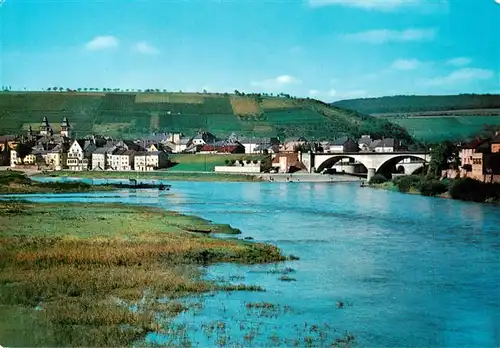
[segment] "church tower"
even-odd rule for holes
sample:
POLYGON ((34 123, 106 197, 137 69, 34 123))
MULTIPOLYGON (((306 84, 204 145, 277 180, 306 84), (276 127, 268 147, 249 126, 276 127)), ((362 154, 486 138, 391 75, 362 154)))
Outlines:
POLYGON ((39 134, 43 136, 47 136, 53 134, 52 129, 49 124, 46 116, 44 116, 42 122, 40 126, 40 132, 39 134))
POLYGON ((66 138, 71 138, 71 127, 67 119, 67 117, 64 117, 61 124, 61 136, 68 137, 66 138))

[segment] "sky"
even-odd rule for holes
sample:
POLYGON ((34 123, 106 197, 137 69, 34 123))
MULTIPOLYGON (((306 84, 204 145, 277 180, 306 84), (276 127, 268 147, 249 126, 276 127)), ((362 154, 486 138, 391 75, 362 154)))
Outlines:
POLYGON ((173 91, 231 92, 236 89, 245 92, 289 93, 301 97, 311 97, 330 102, 343 99, 412 94, 500 93, 500 4, 498 0, 175 0, 0 0, 0 83, 18 90, 38 90, 54 86, 69 88, 111 88, 134 89, 158 88, 173 91))

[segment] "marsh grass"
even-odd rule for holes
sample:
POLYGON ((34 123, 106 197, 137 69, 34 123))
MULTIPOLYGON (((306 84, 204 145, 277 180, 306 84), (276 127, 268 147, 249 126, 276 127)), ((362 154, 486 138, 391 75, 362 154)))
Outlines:
MULTIPOLYGON (((190 172, 186 172, 171 170, 174 169, 178 170, 181 168, 176 166, 171 169, 164 171, 142 172, 138 174, 137 172, 121 172, 107 171, 103 172, 91 171, 78 172, 62 171, 53 172, 49 175, 52 177, 73 177, 103 179, 127 179, 138 176, 141 180, 152 179, 174 181, 192 181, 215 182, 259 182, 263 180, 254 175, 236 174, 208 172, 204 172, 205 169, 189 168, 182 169, 190 172)), ((212 170, 212 165, 205 170, 209 171, 212 170)), ((224 160, 222 160, 218 165, 224 165, 224 160)), ((37 174, 37 176, 46 176, 46 174, 37 174)))
POLYGON ((104 185, 97 186, 91 185, 81 182, 45 182, 45 183, 34 181, 27 177, 24 173, 15 171, 0 171, 0 194, 11 193, 50 193, 73 192, 105 191, 106 191, 115 189, 113 187, 104 185))
MULTIPOLYGON (((201 279, 201 274, 196 266, 221 262, 261 263, 281 261, 286 259, 275 246, 232 240, 216 239, 206 235, 187 231, 192 227, 203 229, 217 229, 216 225, 201 219, 155 209, 111 204, 45 204, 18 202, 0 202, 0 305, 10 308, 10 313, 26 310, 32 314, 39 345, 76 346, 121 346, 129 344, 148 333, 166 329, 157 324, 158 315, 172 316, 184 310, 184 306, 176 302, 162 303, 159 299, 167 297, 173 299, 192 294, 218 290, 233 291, 262 291, 261 287, 244 285, 222 285, 201 279)), ((19 335, 4 334, 0 339, 4 345, 19 345, 19 335)), ((11 319, 8 315, 0 319, 0 326, 11 319)))

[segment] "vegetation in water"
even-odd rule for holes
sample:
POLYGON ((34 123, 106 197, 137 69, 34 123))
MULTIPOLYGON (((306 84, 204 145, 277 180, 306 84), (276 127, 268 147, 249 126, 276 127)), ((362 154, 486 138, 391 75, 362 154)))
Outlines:
MULTIPOLYGON (((190 172, 188 173, 171 171, 170 169, 165 171, 143 172, 116 172, 112 171, 108 172, 104 171, 83 171, 79 172, 61 171, 51 172, 50 177, 76 177, 83 178, 106 179, 136 179, 139 183, 142 180, 151 180, 180 181, 208 181, 237 182, 257 182, 262 181, 257 176, 251 175, 230 174, 220 173, 190 172)), ((48 176, 42 173, 37 176, 48 176)))
POLYGON ((71 192, 82 192, 97 191, 112 190, 113 188, 109 186, 95 186, 80 182, 39 182, 29 179, 24 173, 15 171, 0 171, 0 194, 11 193, 48 193, 71 192))
POLYGON ((188 294, 220 290, 233 291, 264 290, 258 287, 241 284, 226 286, 201 279, 197 265, 224 262, 256 263, 281 261, 286 259, 275 246, 231 240, 215 239, 202 233, 189 232, 192 227, 211 229, 214 225, 204 220, 156 209, 112 204, 45 204, 9 201, 0 203, 0 307, 0 327, 10 327, 7 331, 0 330, 0 342, 8 346, 123 346, 143 337, 148 332, 164 332, 168 329, 159 318, 169 317, 186 309, 174 299, 188 294), (169 298, 171 302, 164 303, 163 298, 169 298))

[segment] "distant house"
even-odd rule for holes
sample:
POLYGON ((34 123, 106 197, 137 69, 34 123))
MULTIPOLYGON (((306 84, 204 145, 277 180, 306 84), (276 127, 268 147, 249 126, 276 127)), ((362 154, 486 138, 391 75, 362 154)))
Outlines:
POLYGON ((91 166, 92 170, 104 170, 108 169, 111 158, 110 157, 116 148, 115 146, 106 146, 98 148, 92 153, 92 162, 91 166))
POLYGON ((274 137, 261 138, 251 137, 252 138, 246 137, 237 137, 237 141, 245 147, 245 153, 258 153, 263 151, 260 149, 275 145, 279 145, 279 140, 274 137))
POLYGON ((136 151, 132 150, 128 150, 124 148, 117 148, 111 153, 110 158, 109 165, 108 165, 111 170, 120 171, 131 171, 134 167, 134 158, 136 151))
POLYGON ((58 144, 50 149, 45 151, 42 156, 46 165, 55 170, 61 170, 67 166, 68 145, 66 143, 58 144))
POLYGON ((161 168, 166 168, 168 164, 168 156, 166 152, 160 151, 148 151, 144 152, 139 152, 135 153, 134 160, 134 171, 150 171, 161 168))
POLYGON ((370 147, 372 143, 372 139, 370 135, 362 135, 360 139, 358 141, 359 147, 361 151, 371 151, 370 147))
POLYGON ((96 150, 96 146, 94 142, 90 140, 78 139, 73 141, 68 151, 67 160, 67 166, 69 170, 76 171, 80 171, 89 169, 89 164, 91 157, 92 152, 96 150))
POLYGON ((285 139, 285 140, 280 150, 286 152, 294 152, 298 146, 301 146, 309 142, 303 137, 293 137, 285 139))
POLYGON ((276 169, 281 173, 291 173, 302 170, 308 170, 300 160, 297 153, 279 153, 273 158, 271 166, 276 169))
POLYGON ((191 140, 192 144, 197 145, 199 145, 212 144, 216 142, 216 138, 212 133, 206 132, 202 132, 200 133, 199 133, 191 140))
POLYGON ((268 144, 260 144, 253 150, 257 153, 263 153, 274 154, 279 153, 280 146, 278 145, 280 144, 272 144, 266 143, 268 144))
MULTIPOLYGON (((498 131, 495 136, 489 140, 485 139, 477 138, 462 146, 459 154, 461 163, 461 167, 458 173, 461 177, 468 177, 482 181, 487 181, 500 182, 500 134, 498 131)), ((453 177, 453 173, 447 173, 451 171, 446 171, 446 176, 453 177)))
POLYGON ((181 153, 186 151, 191 142, 191 140, 187 138, 181 138, 178 143, 175 143, 175 147, 174 151, 177 153, 181 153))
POLYGON ((491 152, 494 153, 500 153, 500 131, 497 131, 495 135, 491 140, 490 142, 491 146, 491 152))
POLYGON ((324 152, 335 153, 354 152, 358 152, 359 150, 358 144, 352 139, 350 137, 344 136, 334 140, 333 142, 329 143, 329 146, 326 150, 324 147, 324 152))
POLYGON ((370 150, 373 152, 396 152, 400 150, 401 146, 400 142, 392 138, 384 138, 386 139, 373 140, 370 146, 370 150))

